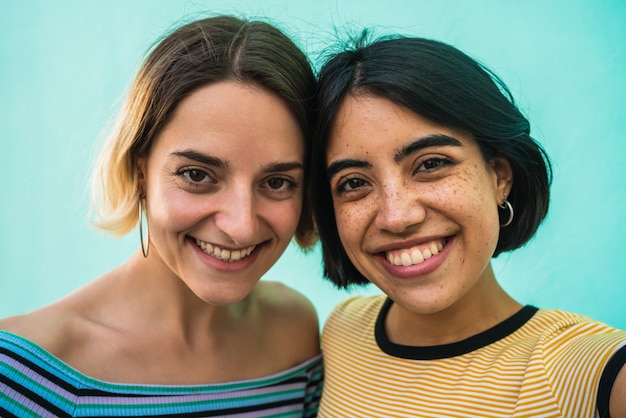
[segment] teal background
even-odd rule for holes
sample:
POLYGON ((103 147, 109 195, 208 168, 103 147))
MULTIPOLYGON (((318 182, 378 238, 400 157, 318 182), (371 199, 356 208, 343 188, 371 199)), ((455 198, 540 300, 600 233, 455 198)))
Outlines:
MULTIPOLYGON (((2 0, 0 4, 0 243, 0 317, 25 312, 54 301, 124 261, 139 247, 138 232, 117 240, 96 230, 88 223, 88 182, 94 157, 145 50, 163 33, 182 19, 200 17, 206 12, 270 17, 297 40, 315 61, 324 46, 335 42, 335 28, 374 26, 379 34, 394 32, 424 36, 449 42, 489 65, 509 85, 524 113, 530 118, 534 136, 544 145, 554 160, 553 200, 550 213, 535 239, 527 247, 494 260, 495 273, 508 291, 521 302, 583 313, 625 330, 626 326, 626 244, 626 189, 625 185, 626 127, 626 1, 456 0, 372 0, 240 0, 214 1, 154 0, 58 1, 2 0)), ((322 323, 336 303, 348 295, 322 280, 319 250, 304 254, 292 246, 266 277, 285 282, 308 295, 316 305, 322 323)), ((376 289, 361 289, 371 294, 376 289)))

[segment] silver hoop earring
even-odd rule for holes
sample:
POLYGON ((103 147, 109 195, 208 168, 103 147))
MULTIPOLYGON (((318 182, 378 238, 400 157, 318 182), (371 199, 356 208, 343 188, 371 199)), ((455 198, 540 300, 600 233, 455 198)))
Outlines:
POLYGON ((509 214, 508 220, 503 224, 499 225, 502 227, 506 227, 510 225, 511 224, 514 217, 514 211, 511 203, 507 200, 505 198, 502 205, 498 205, 498 207, 504 210, 508 210, 509 214))
POLYGON ((145 198, 139 198, 139 230, 140 236, 141 248, 144 258, 147 258, 149 250, 150 234, 150 229, 148 219, 147 211, 144 211, 144 202, 145 198), (144 217, 145 213, 145 219, 146 229, 147 235, 144 243, 143 229, 144 217))

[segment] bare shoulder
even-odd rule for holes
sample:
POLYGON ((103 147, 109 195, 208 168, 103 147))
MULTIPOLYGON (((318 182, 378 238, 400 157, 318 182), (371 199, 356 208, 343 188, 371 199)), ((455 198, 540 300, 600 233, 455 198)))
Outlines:
POLYGON ((51 353, 57 355, 62 352, 70 340, 68 333, 68 316, 66 311, 60 306, 53 304, 26 314, 8 317, 0 320, 0 330, 19 336, 32 342, 40 346, 51 353))
POLYGON ((296 328, 304 326, 307 329, 314 328, 318 333, 318 322, 317 313, 314 306, 308 298, 299 292, 280 282, 262 281, 257 287, 256 300, 266 319, 282 323, 282 325, 292 325, 296 328))
POLYGON ((102 293, 90 291, 88 286, 84 286, 54 303, 25 314, 6 318, 0 321, 0 329, 26 339, 40 346, 50 353, 62 359, 67 358, 69 354, 76 352, 83 342, 91 340, 92 334, 91 321, 87 320, 89 310, 96 306, 101 298, 102 293))
POLYGON ((262 281, 257 286, 255 290, 256 303, 267 328, 278 345, 291 348, 294 353, 299 353, 303 360, 314 356, 319 353, 319 324, 316 309, 308 298, 299 292, 279 282, 262 281))

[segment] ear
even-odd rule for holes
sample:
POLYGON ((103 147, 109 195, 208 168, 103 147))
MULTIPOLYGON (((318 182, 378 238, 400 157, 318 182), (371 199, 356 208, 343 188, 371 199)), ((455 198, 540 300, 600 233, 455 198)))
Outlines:
POLYGON ((510 193, 513 183, 513 173, 511 165, 508 159, 503 156, 497 156, 492 159, 490 164, 496 176, 496 194, 498 205, 502 205, 504 201, 510 193))
POLYGON ((137 172, 137 178, 138 182, 137 185, 140 197, 144 197, 146 194, 146 185, 147 163, 147 157, 136 157, 135 161, 137 172))

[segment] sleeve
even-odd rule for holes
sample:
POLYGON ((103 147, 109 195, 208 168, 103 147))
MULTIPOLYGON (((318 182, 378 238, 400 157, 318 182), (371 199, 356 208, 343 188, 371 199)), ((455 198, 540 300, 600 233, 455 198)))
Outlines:
POLYGON ((320 402, 324 378, 322 357, 320 356, 317 361, 312 363, 307 371, 307 381, 304 402, 303 417, 316 417, 320 402))
POLYGON ((626 366, 626 342, 611 358, 604 369, 601 377, 598 389, 597 401, 599 416, 602 417, 609 417, 609 403, 611 391, 616 378, 621 369, 626 366))
POLYGON ((611 387, 619 369, 624 363, 626 340, 626 332, 609 327, 601 323, 590 321, 582 321, 575 325, 561 328, 559 333, 553 335, 549 342, 545 343, 544 361, 549 381, 564 416, 593 416, 602 406, 598 401, 606 402, 606 407, 608 411, 608 397, 611 387))
POLYGON ((27 406, 34 405, 39 398, 31 389, 35 384, 30 376, 36 374, 28 366, 27 361, 14 350, 14 347, 10 338, 4 338, 4 334, 0 334, 0 417, 14 417, 30 415, 35 413, 27 406))

